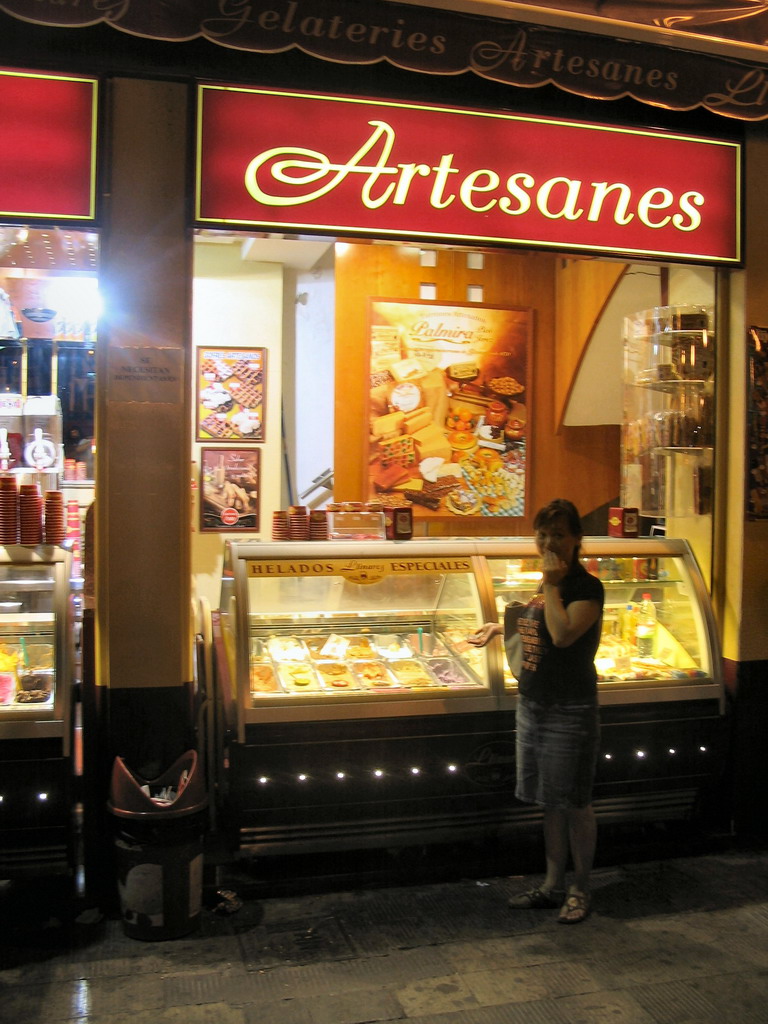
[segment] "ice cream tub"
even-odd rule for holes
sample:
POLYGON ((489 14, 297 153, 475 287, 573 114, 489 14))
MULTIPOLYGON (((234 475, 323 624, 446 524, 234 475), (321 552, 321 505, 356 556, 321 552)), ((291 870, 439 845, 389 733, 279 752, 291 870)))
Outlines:
POLYGON ((5 671, 0 671, 0 705, 11 704, 14 700, 17 684, 17 677, 15 672, 5 671))

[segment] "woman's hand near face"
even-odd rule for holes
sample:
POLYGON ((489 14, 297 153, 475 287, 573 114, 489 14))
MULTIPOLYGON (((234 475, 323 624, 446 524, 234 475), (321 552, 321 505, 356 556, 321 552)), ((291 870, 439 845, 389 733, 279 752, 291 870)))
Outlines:
POLYGON ((568 565, 553 551, 548 550, 543 552, 542 557, 542 574, 543 582, 547 584, 558 585, 568 572, 568 565))
POLYGON ((600 605, 593 601, 578 601, 570 603, 567 608, 563 605, 559 585, 568 572, 568 566, 556 552, 548 549, 541 552, 543 593, 545 598, 544 609, 545 622, 555 647, 568 647, 587 631, 600 615, 600 605))

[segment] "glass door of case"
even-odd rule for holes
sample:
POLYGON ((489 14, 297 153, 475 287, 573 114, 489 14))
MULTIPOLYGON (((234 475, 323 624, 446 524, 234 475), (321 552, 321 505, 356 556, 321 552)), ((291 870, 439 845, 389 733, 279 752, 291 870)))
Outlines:
POLYGON ((316 544, 310 558, 276 556, 244 559, 245 608, 238 607, 234 576, 230 587, 225 579, 221 609, 222 633, 238 681, 239 699, 244 710, 277 706, 306 706, 355 705, 440 700, 442 710, 458 710, 459 699, 491 695, 486 652, 468 645, 466 637, 485 620, 476 575, 478 562, 471 556, 393 554, 362 556, 358 546, 353 557, 338 557, 339 544, 316 544))
POLYGON ((64 626, 67 616, 69 590, 67 577, 68 553, 57 549, 50 561, 41 560, 39 549, 8 547, 0 549, 0 737, 11 738, 59 734, 69 706, 67 686, 71 681, 64 626))
MULTIPOLYGON (((606 703, 711 696, 714 683, 719 690, 720 669, 716 655, 716 637, 707 613, 709 606, 698 569, 684 542, 634 542, 623 540, 602 542, 600 554, 594 541, 589 540, 582 561, 587 569, 604 582, 605 600, 600 643, 595 660, 601 702, 606 703), (650 602, 650 621, 644 622, 643 600, 650 602)), ((528 602, 537 591, 540 579, 537 559, 523 557, 487 558, 500 622, 505 605, 513 600, 528 602)), ((518 682, 505 663, 504 682, 506 692, 515 692, 518 682)))

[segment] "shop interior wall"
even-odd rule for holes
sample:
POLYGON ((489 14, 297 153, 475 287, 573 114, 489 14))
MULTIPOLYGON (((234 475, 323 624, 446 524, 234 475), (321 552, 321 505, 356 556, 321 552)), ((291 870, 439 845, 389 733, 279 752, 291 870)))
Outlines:
POLYGON ((335 354, 334 318, 335 300, 335 270, 334 245, 329 243, 324 253, 309 267, 286 267, 284 280, 283 409, 284 457, 282 499, 279 508, 286 508, 292 504, 303 504, 309 508, 320 507, 332 497, 334 456, 334 413, 335 399, 333 373, 335 354))
POLYGON ((468 269, 465 250, 438 249, 436 267, 421 267, 417 248, 350 242, 338 253, 336 263, 336 393, 340 398, 336 406, 335 496, 337 500, 367 500, 367 391, 359 385, 368 375, 368 305, 370 297, 418 299, 422 283, 434 284, 437 301, 466 302, 470 286, 482 288, 482 303, 531 308, 534 321, 532 364, 533 387, 529 403, 530 486, 527 515, 520 519, 482 517, 462 519, 459 531, 455 521, 416 520, 416 532, 434 535, 529 535, 532 517, 538 507, 557 496, 572 499, 585 517, 595 513, 606 520, 601 532, 607 532, 607 508, 619 494, 619 425, 571 426, 554 431, 556 382, 561 371, 555 333, 556 275, 561 259, 554 254, 492 250, 485 253, 483 270, 468 269))
POLYGON ((623 419, 624 353, 623 349, 624 319, 629 315, 664 304, 686 304, 715 306, 715 274, 711 269, 684 266, 662 267, 656 264, 614 264, 583 260, 563 262, 569 266, 580 266, 581 273, 569 308, 563 309, 562 292, 558 299, 558 352, 563 337, 569 330, 569 310, 581 311, 585 304, 582 295, 583 287, 592 287, 591 277, 595 277, 594 297, 588 318, 577 324, 568 342, 571 352, 569 361, 576 367, 571 376, 563 372, 558 394, 569 388, 562 415, 562 423, 567 426, 622 423, 623 419), (596 381, 600 388, 600 403, 595 403, 596 381), (603 268, 614 268, 606 275, 603 268), (611 281, 611 272, 615 281, 615 288, 611 281))
MULTIPOLYGON (((257 534, 200 532, 200 452, 203 447, 217 447, 216 443, 193 442, 191 473, 193 501, 192 514, 192 567, 197 597, 206 597, 213 608, 218 606, 224 542, 229 537, 245 540, 269 536, 271 509, 281 507, 282 471, 281 407, 283 356, 283 265, 242 260, 241 243, 223 244, 195 244, 192 327, 193 347, 266 347, 265 422, 265 441, 260 446, 260 530, 257 534)), ((249 446, 228 442, 221 447, 236 448, 249 446)), ((193 439, 198 436, 193 422, 193 439)))
MULTIPOLYGON (((647 309, 665 305, 702 305, 714 309, 716 304, 716 272, 712 268, 678 265, 665 266, 650 263, 625 265, 606 263, 587 258, 563 261, 558 275, 557 339, 558 362, 564 372, 558 375, 559 394, 568 399, 562 414, 563 425, 621 423, 624 417, 624 318, 647 309)), ((674 473, 669 473, 667 492, 670 499, 665 523, 668 536, 687 538, 708 586, 712 579, 713 517, 711 513, 701 514, 694 504, 697 457, 679 455, 674 462, 674 473)), ((668 471, 673 468, 672 461, 665 463, 668 471)))
MULTIPOLYGON (((563 258, 556 266, 556 307, 555 328, 559 371, 555 377, 554 430, 558 432, 564 423, 573 423, 566 415, 587 354, 601 338, 600 329, 613 296, 620 291, 628 270, 627 264, 598 260, 593 257, 563 258)), ((623 401, 615 401, 621 393, 623 366, 610 358, 600 375, 590 380, 586 390, 591 393, 586 414, 578 422, 584 425, 599 423, 622 423, 623 401), (606 392, 599 403, 602 413, 596 410, 593 396, 595 381, 605 382, 606 392)), ((616 339, 621 338, 620 330, 608 351, 615 352, 616 339)))

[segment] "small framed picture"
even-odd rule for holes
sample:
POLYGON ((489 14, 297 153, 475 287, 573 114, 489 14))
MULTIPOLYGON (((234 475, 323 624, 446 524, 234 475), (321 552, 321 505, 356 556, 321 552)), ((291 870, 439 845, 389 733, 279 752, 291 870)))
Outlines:
POLYGON ((245 443, 249 441, 264 442, 264 431, 266 348, 214 348, 202 346, 197 349, 196 384, 196 408, 197 442, 245 443))
POLYGON ((260 480, 260 449, 248 449, 202 448, 201 453, 200 507, 200 528, 202 532, 255 532, 259 530, 260 480))

